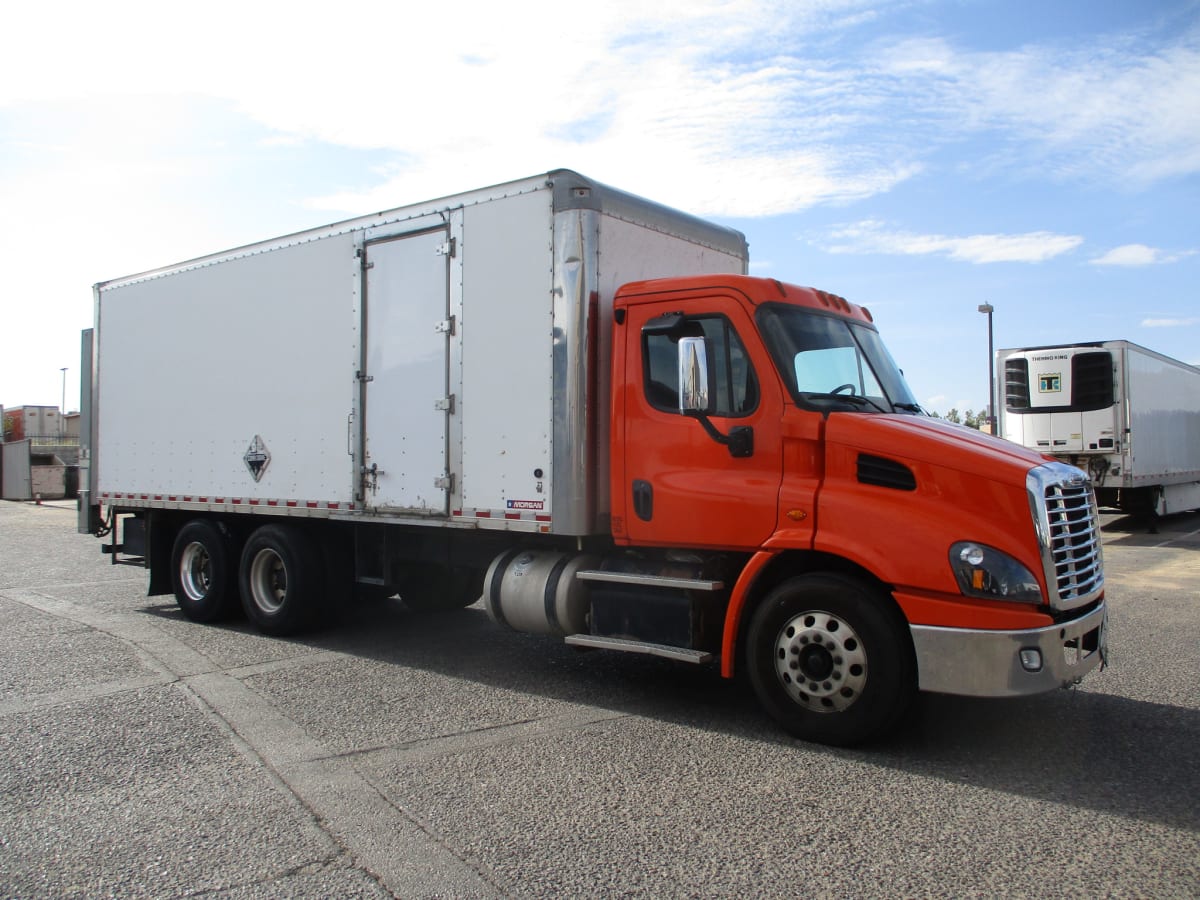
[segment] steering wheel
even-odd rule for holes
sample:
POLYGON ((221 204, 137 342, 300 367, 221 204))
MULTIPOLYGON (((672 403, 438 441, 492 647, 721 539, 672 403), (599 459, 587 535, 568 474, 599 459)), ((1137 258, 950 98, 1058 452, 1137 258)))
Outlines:
POLYGON ((852 397, 855 393, 855 384, 847 383, 839 386, 830 391, 831 394, 838 394, 844 392, 848 392, 852 397))

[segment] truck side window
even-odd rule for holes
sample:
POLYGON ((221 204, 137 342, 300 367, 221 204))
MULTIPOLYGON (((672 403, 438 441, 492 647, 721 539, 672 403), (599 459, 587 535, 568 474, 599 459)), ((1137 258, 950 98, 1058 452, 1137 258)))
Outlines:
POLYGON ((747 353, 731 324, 723 317, 690 319, 681 331, 673 335, 661 334, 645 335, 643 348, 646 398, 654 408, 667 412, 678 412, 678 381, 677 350, 679 337, 705 337, 708 342, 713 378, 711 387, 715 400, 714 416, 736 418, 748 415, 757 407, 758 399, 757 381, 747 353))

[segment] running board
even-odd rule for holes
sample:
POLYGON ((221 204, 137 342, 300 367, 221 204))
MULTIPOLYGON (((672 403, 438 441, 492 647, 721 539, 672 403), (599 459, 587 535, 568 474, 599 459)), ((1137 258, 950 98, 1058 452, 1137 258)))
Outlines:
POLYGON ((580 634, 565 637, 565 643, 572 646, 599 649, 605 649, 656 656, 696 664, 709 663, 715 657, 711 652, 622 638, 580 634))
POLYGON ((694 579, 676 577, 648 575, 597 570, 580 570, 575 573, 575 577, 579 580, 687 590, 714 592, 723 590, 725 586, 723 581, 694 579))

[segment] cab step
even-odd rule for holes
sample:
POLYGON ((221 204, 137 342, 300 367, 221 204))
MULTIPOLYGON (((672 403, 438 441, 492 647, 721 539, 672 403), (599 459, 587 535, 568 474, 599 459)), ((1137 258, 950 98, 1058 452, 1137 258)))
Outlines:
POLYGON ((582 581, 603 582, 624 585, 633 585, 649 587, 710 592, 718 592, 725 588, 724 582, 718 580, 698 579, 598 570, 580 570, 575 573, 575 578, 582 581))
POLYGON ((595 635, 578 634, 565 637, 565 643, 572 646, 596 649, 604 649, 656 656, 673 660, 697 664, 704 664, 713 660, 715 655, 711 652, 663 644, 639 641, 630 639, 595 635))

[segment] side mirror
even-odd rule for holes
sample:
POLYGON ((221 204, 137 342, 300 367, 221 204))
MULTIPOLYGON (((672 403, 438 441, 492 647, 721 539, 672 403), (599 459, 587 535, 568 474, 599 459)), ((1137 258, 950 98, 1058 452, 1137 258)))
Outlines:
POLYGON ((684 414, 709 414, 712 410, 709 388, 709 373, 706 340, 702 337, 683 337, 678 340, 678 365, 679 411, 684 414))
POLYGON ((750 457, 754 454, 753 431, 749 426, 733 427, 728 435, 721 434, 707 417, 713 413, 715 408, 710 391, 710 377, 706 339, 702 337, 683 337, 678 340, 679 411, 683 415, 696 418, 706 432, 714 441, 727 447, 731 456, 738 458, 750 457))

